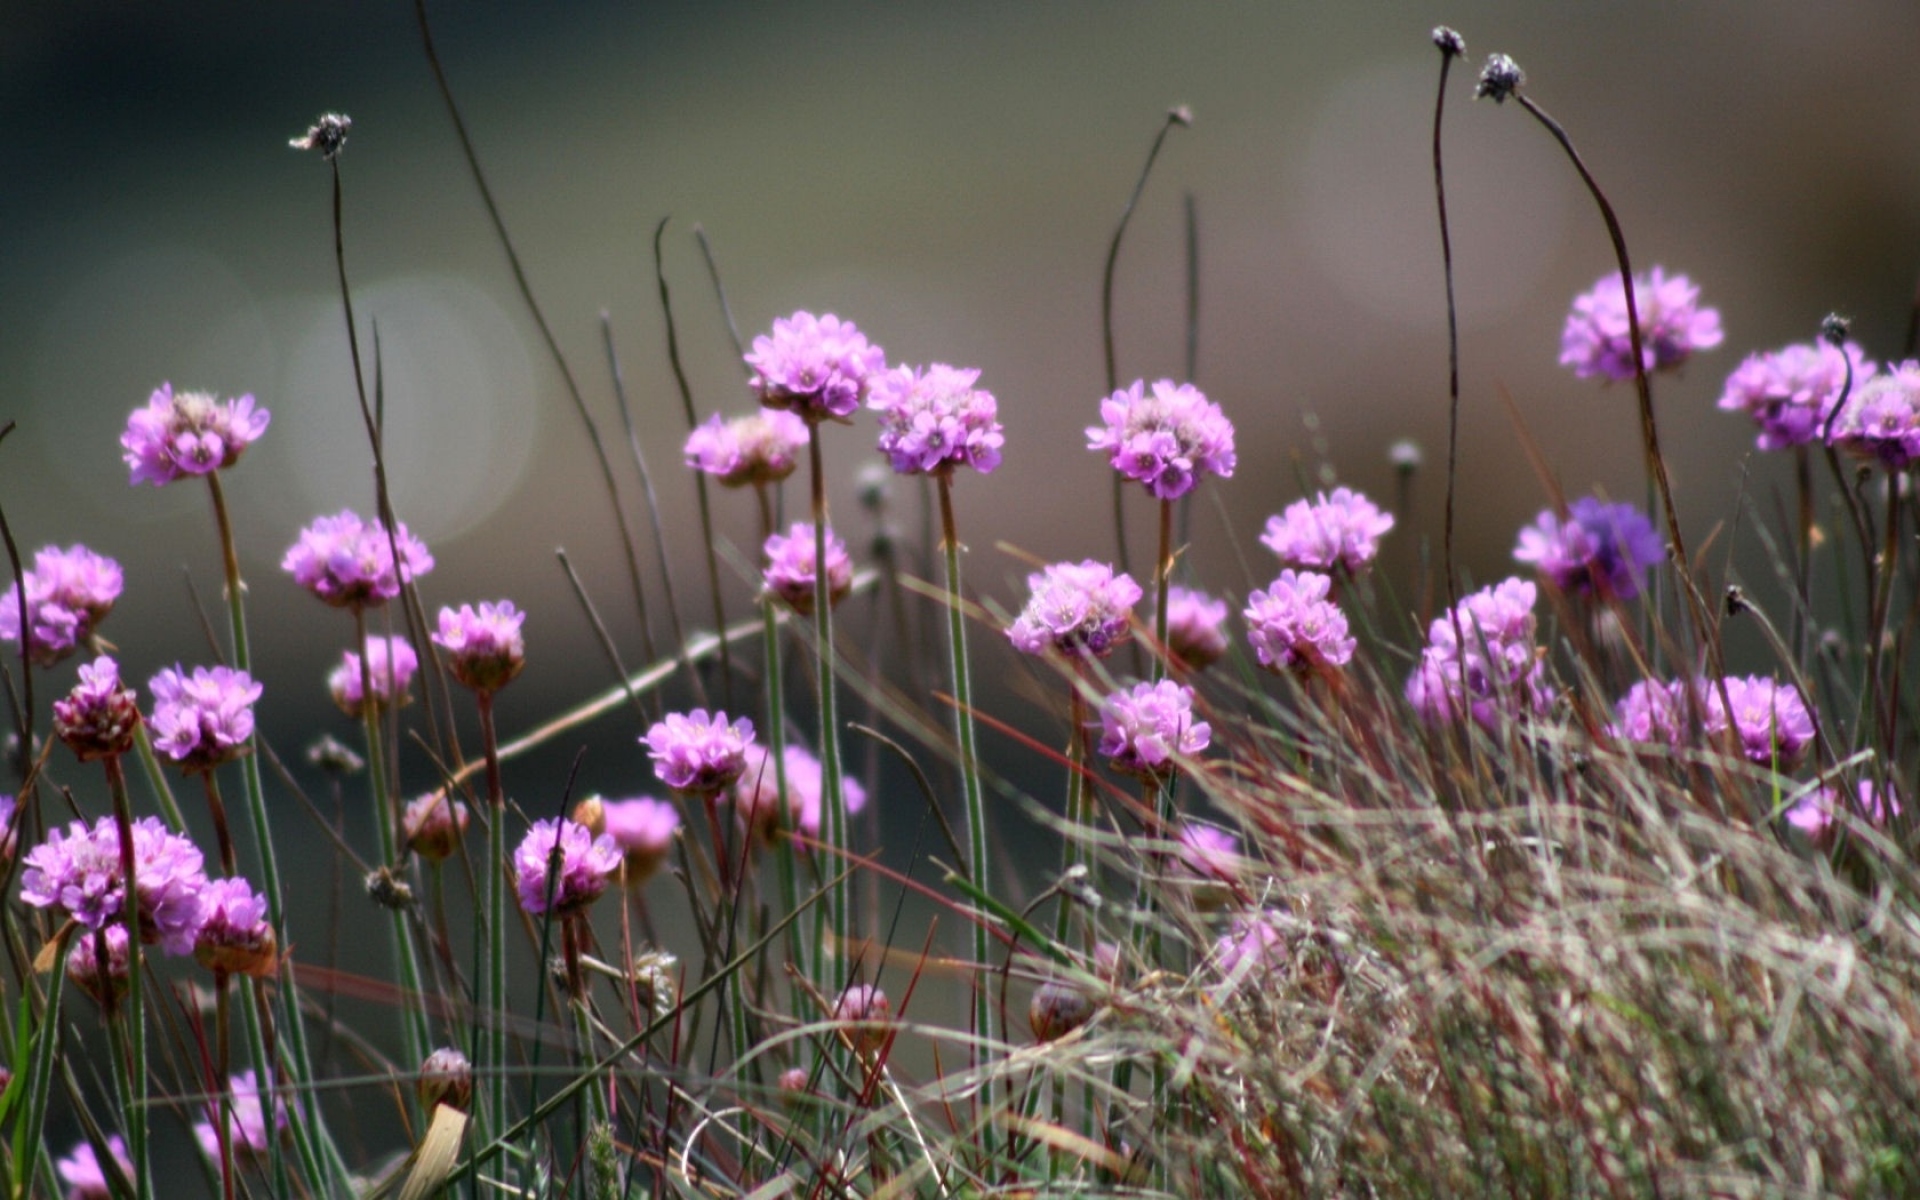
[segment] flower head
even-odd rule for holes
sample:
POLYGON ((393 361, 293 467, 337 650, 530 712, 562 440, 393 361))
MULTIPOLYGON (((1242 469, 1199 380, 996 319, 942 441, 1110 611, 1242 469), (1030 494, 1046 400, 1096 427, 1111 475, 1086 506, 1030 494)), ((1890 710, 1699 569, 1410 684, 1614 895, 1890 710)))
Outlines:
POLYGON ((651 727, 643 740, 648 747, 660 780, 671 788, 707 795, 716 794, 736 781, 746 766, 746 752, 755 737, 752 721, 744 717, 730 721, 724 712, 696 709, 687 714, 671 713, 651 727))
POLYGON ((519 899, 523 910, 535 916, 547 913, 562 919, 582 913, 599 897, 620 865, 621 855, 613 840, 604 834, 596 838, 586 828, 567 818, 537 820, 512 855, 519 899), (558 848, 558 874, 550 874, 551 857, 558 848))
POLYGON ((458 682, 478 692, 491 694, 514 679, 524 666, 525 652, 522 628, 525 615, 508 600, 481 603, 477 608, 464 604, 457 610, 444 606, 438 613, 438 631, 430 636, 432 641, 448 652, 450 668, 458 682))
POLYGON ((791 410, 812 424, 826 418, 846 420, 858 409, 874 379, 885 370, 884 352, 866 339, 853 324, 830 314, 818 317, 804 310, 774 322, 771 335, 757 336, 745 360, 752 371, 749 384, 768 408, 791 410))
POLYGON ((834 1004, 833 1019, 848 1027, 848 1034, 856 1047, 869 1053, 878 1049, 886 1039, 886 1029, 891 1017, 890 1001, 883 990, 872 984, 855 984, 843 991, 834 1004))
POLYGON ((1317 493, 1312 502, 1304 499, 1292 502, 1282 514, 1269 518, 1260 540, 1289 566, 1331 570, 1337 563, 1356 576, 1377 557, 1380 538, 1394 526, 1394 516, 1384 513, 1364 495, 1342 486, 1329 493, 1317 493))
MULTIPOLYGON (((67 1187, 64 1200, 109 1200, 114 1193, 108 1182, 104 1168, 92 1144, 83 1140, 75 1145, 71 1153, 55 1162, 56 1173, 67 1187)), ((106 1136, 106 1146, 123 1179, 132 1180, 134 1173, 126 1143, 121 1136, 115 1134, 106 1136)))
POLYGON ((1004 438, 993 394, 974 387, 980 371, 934 363, 923 370, 906 366, 897 367, 876 378, 867 405, 880 413, 880 450, 887 455, 896 473, 948 474, 957 466, 970 466, 984 475, 997 467, 1004 438))
POLYGON ((379 605, 398 596, 406 584, 431 570, 435 562, 424 544, 410 534, 404 523, 397 523, 391 535, 381 520, 366 521, 347 509, 335 515, 317 518, 285 553, 281 566, 301 585, 332 606, 360 608, 379 605))
POLYGON ((65 971, 68 981, 80 989, 106 1012, 113 1012, 130 989, 132 958, 125 926, 117 921, 97 930, 86 930, 73 939, 66 956, 65 971))
POLYGON ((264 409, 257 409, 250 393, 221 403, 213 394, 197 392, 174 393, 170 383, 163 383, 151 396, 146 407, 132 412, 120 440, 134 486, 146 481, 159 486, 190 475, 205 475, 234 464, 243 451, 266 431, 271 415, 264 409))
POLYGON ((134 690, 121 682, 116 661, 105 654, 79 668, 79 681, 67 696, 53 703, 55 733, 84 762, 123 754, 132 748, 141 719, 134 690))
MULTIPOLYGON (((366 665, 373 681, 372 696, 376 708, 401 707, 410 702, 409 685, 418 667, 418 657, 411 644, 400 636, 382 637, 370 637, 366 644, 366 665)), ((341 663, 328 675, 329 690, 336 705, 349 717, 360 718, 367 693, 362 681, 362 658, 357 648, 343 651, 341 663)))
POLYGON ((1829 342, 1792 344, 1777 351, 1750 355, 1729 377, 1717 406, 1724 411, 1747 412, 1759 428, 1757 446, 1765 451, 1809 444, 1821 437, 1846 384, 1850 361, 1853 387, 1859 389, 1877 370, 1858 344, 1847 342, 1844 351, 1829 342))
POLYGON ((1150 683, 1142 683, 1107 696, 1100 713, 1102 735, 1099 750, 1116 770, 1148 780, 1166 779, 1175 769, 1175 757, 1192 757, 1206 748, 1210 741, 1210 724, 1193 719, 1193 689, 1168 679, 1150 683))
POLYGON ((467 804, 449 797, 444 791, 435 791, 418 797, 407 804, 402 817, 403 838, 408 848, 423 858, 436 862, 449 858, 457 848, 469 822, 470 814, 467 804))
MULTIPOLYGON (((50 829, 46 841, 27 852, 22 875, 21 899, 36 907, 59 907, 88 929, 99 930, 121 913, 126 891, 121 862, 119 831, 113 817, 102 817, 90 827, 79 821, 70 822, 65 832, 50 829)), ((136 897, 142 942, 159 944, 170 954, 190 954, 203 917, 203 894, 207 886, 202 853, 183 835, 170 833, 157 817, 144 817, 132 823, 136 897)))
POLYGON ((255 729, 252 706, 264 689, 245 672, 224 666, 196 667, 189 676, 178 666, 161 670, 148 684, 155 701, 150 721, 155 746, 190 773, 201 772, 243 755, 255 729))
POLYGON ((1323 573, 1285 568, 1266 591, 1252 591, 1243 615, 1249 627, 1249 638, 1261 666, 1275 672, 1293 671, 1302 674, 1327 673, 1350 661, 1358 643, 1349 634, 1348 621, 1338 606, 1329 598, 1333 580, 1323 573))
POLYGON ((1608 727, 1610 736, 1629 741, 1678 747, 1685 741, 1688 725, 1686 685, 1681 681, 1643 680, 1634 684, 1615 705, 1615 717, 1608 727))
MULTIPOLYGON (((812 523, 796 522, 786 534, 775 533, 768 537, 763 547, 768 563, 763 574, 767 589, 801 614, 808 615, 814 611, 816 560, 815 532, 812 523)), ((836 603, 851 589, 853 574, 852 563, 844 542, 829 528, 825 536, 829 604, 836 603)))
POLYGON ((1029 1026, 1038 1042, 1051 1042, 1083 1026, 1094 1015, 1095 1005, 1085 991, 1065 981, 1050 980, 1037 987, 1029 1003, 1029 1026))
POLYGON ((33 664, 51 667, 87 642, 97 625, 108 615, 123 589, 123 575, 117 563, 78 544, 63 550, 49 545, 35 552, 35 564, 0 599, 0 640, 19 641, 21 637, 21 598, 24 590, 28 654, 33 664))
MULTIPOLYGON (((780 803, 779 777, 769 751, 758 744, 748 747, 746 769, 733 787, 732 798, 743 826, 771 843, 785 822, 810 839, 817 839, 822 833, 824 813, 824 773, 820 761, 804 748, 788 742, 782 757, 788 802, 780 803)), ((842 793, 848 815, 862 811, 867 801, 866 791, 858 781, 849 777, 842 780, 842 793)))
MULTIPOLYGON (((1634 303, 1641 327, 1644 368, 1648 371, 1679 367, 1693 352, 1717 347, 1723 339, 1718 311, 1698 306, 1699 290, 1683 275, 1667 276, 1661 266, 1654 266, 1648 274, 1634 278, 1634 303)), ((1598 376, 1619 382, 1635 378, 1626 295, 1617 272, 1602 276, 1590 291, 1576 298, 1563 330, 1560 364, 1571 367, 1579 378, 1598 376)))
POLYGON ((1920 458, 1920 360, 1910 360, 1894 365, 1859 388, 1833 425, 1832 444, 1892 470, 1901 470, 1920 458))
POLYGON ((749 415, 727 420, 716 414, 693 430, 684 447, 686 465, 716 478, 724 486, 766 485, 786 479, 797 468, 800 451, 811 437, 807 423, 790 411, 762 408, 749 415))
POLYGON ((1738 738, 1743 754, 1751 761, 1786 773, 1796 767, 1814 737, 1813 719, 1797 687, 1766 677, 1725 677, 1725 702, 1719 687, 1707 685, 1703 722, 1706 734, 1716 737, 1731 728, 1738 738))
POLYGON ((649 878, 666 858, 681 824, 678 810, 671 804, 647 796, 621 801, 603 802, 604 831, 626 856, 628 884, 638 884, 649 878))
POLYGON ((336 159, 345 146, 352 121, 346 114, 321 114, 303 136, 290 139, 290 147, 305 151, 319 151, 324 160, 331 162, 336 159))
POLYGON ((471 1063, 460 1050, 442 1046, 430 1053, 421 1065, 416 1083, 417 1094, 424 1109, 431 1111, 441 1103, 457 1110, 465 1111, 471 1101, 473 1086, 473 1071, 471 1063))
POLYGON ((1213 950, 1214 961, 1222 974, 1230 978, 1237 978, 1285 967, 1290 952, 1277 912, 1263 911, 1235 916, 1226 934, 1216 941, 1213 950))
POLYGON ((1173 584, 1168 593, 1168 648, 1173 657, 1185 666, 1197 670, 1205 668, 1223 657, 1228 647, 1228 636, 1225 628, 1228 612, 1226 603, 1199 591, 1173 584))
MULTIPOLYGON (((1828 785, 1819 787, 1787 808, 1783 815, 1786 822, 1823 848, 1830 846, 1834 839, 1842 808, 1841 789, 1828 785)), ((1897 792, 1893 788, 1881 789, 1872 780, 1861 779, 1854 788, 1854 818, 1864 823, 1883 828, 1903 811, 1897 792)))
POLYGON ((1239 877, 1240 842, 1232 833, 1214 826, 1189 822, 1179 830, 1180 862, 1195 875, 1230 883, 1239 877))
POLYGON ((1463 709, 1484 727, 1493 728, 1501 718, 1526 713, 1545 714, 1554 698, 1534 638, 1537 589, 1533 583, 1511 578, 1463 598, 1453 614, 1436 618, 1430 625, 1428 645, 1406 686, 1407 700, 1424 719, 1436 724, 1456 721, 1463 709), (1460 626, 1460 640, 1455 640, 1454 621, 1460 626))
POLYGON ((266 898, 255 894, 244 878, 212 880, 203 891, 203 921, 195 941, 193 955, 202 966, 219 974, 241 974, 258 978, 270 978, 278 968, 276 935, 267 918, 266 898))
MULTIPOLYGON (((230 1102, 229 1139, 235 1151, 257 1156, 265 1155, 269 1147, 269 1133, 257 1077, 252 1069, 230 1077, 229 1084, 230 1102)), ((220 1157, 219 1134, 210 1120, 194 1124, 194 1133, 204 1154, 217 1162, 220 1157)), ((284 1100, 275 1096, 274 1135, 288 1128, 288 1117, 284 1100)), ((217 1099, 210 1104, 212 1118, 218 1121, 220 1104, 217 1099)))
POLYGON ((1665 544, 1644 514, 1630 504, 1607 504, 1589 495, 1571 502, 1565 519, 1550 509, 1541 512, 1533 525, 1522 529, 1513 556, 1516 561, 1532 564, 1560 590, 1628 599, 1639 595, 1647 570, 1666 558, 1665 544))
POLYGON ((1069 657, 1101 658, 1127 636, 1132 610, 1142 597, 1141 588, 1126 574, 1116 574, 1110 566, 1089 559, 1079 563, 1055 563, 1028 577, 1030 601, 1007 630, 1010 641, 1020 652, 1038 655, 1051 650, 1069 657))
POLYGON ((1103 424, 1087 427, 1088 449, 1107 452, 1112 466, 1124 476, 1144 484, 1152 495, 1163 500, 1176 499, 1191 490, 1203 473, 1231 477, 1236 465, 1234 430, 1219 406, 1191 385, 1161 379, 1148 388, 1140 380, 1102 400, 1100 408, 1103 424))

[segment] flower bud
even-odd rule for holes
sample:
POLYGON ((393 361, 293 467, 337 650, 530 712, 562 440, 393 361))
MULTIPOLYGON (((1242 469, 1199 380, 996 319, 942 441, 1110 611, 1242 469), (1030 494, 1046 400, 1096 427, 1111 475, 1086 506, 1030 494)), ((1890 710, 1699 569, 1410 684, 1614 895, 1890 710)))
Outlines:
POLYGON ((440 1103, 457 1110, 466 1111, 470 1102, 473 1089, 473 1073, 471 1063, 459 1050, 442 1046, 430 1053, 421 1065, 417 1081, 417 1091, 422 1107, 430 1113, 440 1103))

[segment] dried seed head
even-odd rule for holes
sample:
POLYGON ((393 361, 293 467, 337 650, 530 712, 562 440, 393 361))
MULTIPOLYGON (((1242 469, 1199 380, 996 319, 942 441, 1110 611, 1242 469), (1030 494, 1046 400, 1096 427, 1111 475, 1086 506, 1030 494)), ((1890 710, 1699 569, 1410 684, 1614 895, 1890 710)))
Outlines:
POLYGON ((318 150, 326 161, 334 161, 344 147, 353 122, 345 114, 322 114, 304 135, 290 140, 290 147, 301 150, 318 150))
POLYGON ((1524 81, 1524 74, 1518 65, 1508 55, 1494 54, 1489 57, 1482 69, 1475 93, 1476 98, 1490 97, 1497 103, 1503 102, 1517 91, 1524 81))
POLYGON ((1434 27, 1431 36, 1433 43, 1449 57, 1459 57, 1464 55, 1466 47, 1464 37, 1454 30, 1444 25, 1434 27))

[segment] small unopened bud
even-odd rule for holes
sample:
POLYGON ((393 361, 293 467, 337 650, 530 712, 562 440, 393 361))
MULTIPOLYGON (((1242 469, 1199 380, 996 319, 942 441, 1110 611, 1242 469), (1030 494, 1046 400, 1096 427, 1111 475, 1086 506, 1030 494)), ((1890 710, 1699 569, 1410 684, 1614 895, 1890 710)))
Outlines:
POLYGON ((606 832, 606 819, 604 799, 598 795, 592 795, 577 803, 572 813, 572 821, 586 828, 595 838, 606 832))
POLYGON ((1851 322, 1849 318, 1837 313, 1830 313, 1821 322, 1821 334, 1825 340, 1837 347, 1843 347, 1849 335, 1851 322))
POLYGON ((777 1086, 781 1100, 789 1108, 796 1107, 812 1099, 814 1094, 810 1086, 809 1072, 803 1067, 792 1067, 782 1072, 778 1077, 777 1086))
POLYGON ((1489 57, 1482 69, 1475 92, 1476 98, 1491 98, 1497 103, 1502 103, 1516 92, 1524 82, 1524 74, 1515 61, 1505 54, 1494 54, 1489 57))
POLYGON ((344 147, 352 122, 345 114, 322 114, 304 135, 291 139, 288 145, 299 150, 318 150, 326 161, 334 161, 344 147))
POLYGON ((81 989, 105 1010, 112 1011, 130 988, 130 962, 128 942, 124 925, 117 921, 99 931, 84 933, 74 938, 67 955, 65 967, 68 980, 81 989))
POLYGON ((846 989, 835 1002, 833 1018, 847 1027, 847 1032, 856 1049, 872 1053, 884 1042, 890 1014, 890 1003, 884 991, 874 985, 858 984, 846 989))
POLYGON ((1424 455, 1420 446, 1415 440, 1402 438, 1392 443, 1388 450, 1389 463, 1399 472, 1405 474, 1413 472, 1423 465, 1424 455))
POLYGON ((1191 127, 1193 123, 1193 114, 1191 108, 1185 105, 1181 105, 1168 110, 1168 120, 1172 123, 1184 127, 1191 127))
POLYGON ((423 1108, 430 1113, 439 1103, 458 1110, 465 1111, 470 1103, 473 1089, 473 1071, 470 1061, 457 1049, 443 1047, 433 1051, 421 1064, 417 1081, 417 1093, 423 1108))
POLYGON ((1450 57, 1459 57, 1464 55, 1466 48, 1464 37, 1454 30, 1443 25, 1434 28, 1431 35, 1434 45, 1450 57))
POLYGON ((325 735, 310 746, 307 753, 309 763, 330 774, 339 775, 353 775, 364 769, 366 761, 350 748, 330 735, 325 735))
POLYGON ((1034 993, 1029 1006, 1029 1025, 1036 1039, 1042 1042, 1051 1042, 1081 1027, 1092 1017, 1094 1006, 1090 998, 1079 989, 1063 982, 1051 981, 1041 985, 1034 993))
POLYGON ((407 847, 423 859, 438 862, 450 857, 457 849, 471 818, 466 804, 449 797, 443 790, 420 796, 408 804, 402 816, 402 834, 407 847))

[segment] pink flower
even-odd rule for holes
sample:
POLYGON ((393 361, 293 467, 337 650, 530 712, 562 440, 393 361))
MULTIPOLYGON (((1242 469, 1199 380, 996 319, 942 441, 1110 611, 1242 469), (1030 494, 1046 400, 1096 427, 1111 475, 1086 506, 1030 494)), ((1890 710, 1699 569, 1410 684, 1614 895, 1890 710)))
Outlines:
POLYGON ((799 450, 807 445, 810 435, 807 423, 790 411, 763 408, 750 415, 728 421, 715 414, 691 433, 683 449, 687 465, 715 477, 723 486, 767 485, 787 478, 797 467, 799 450))
POLYGON ((1228 882, 1236 880, 1239 874, 1240 848, 1239 839, 1229 832, 1210 825, 1187 823, 1181 827, 1179 834, 1180 862, 1196 875, 1228 882))
POLYGON ((436 862, 446 859, 456 850, 469 822, 470 815, 468 806, 447 796, 443 790, 419 796, 407 804, 402 817, 403 838, 408 848, 425 859, 436 862))
POLYGON ((730 722, 725 713, 697 709, 688 714, 672 713, 651 727, 644 737, 660 780, 674 789, 710 796, 730 786, 746 768, 746 753, 755 736, 752 722, 743 716, 730 722))
POLYGON ((1228 610, 1226 603, 1199 591, 1173 584, 1168 594, 1168 648, 1174 658, 1187 667, 1197 670, 1205 668, 1224 656, 1228 648, 1226 625, 1228 610))
MULTIPOLYGON (((1634 300, 1642 332, 1643 361, 1647 372, 1677 367, 1695 352, 1718 346, 1723 338, 1718 311, 1698 306, 1699 290, 1684 275, 1666 276, 1662 267, 1654 266, 1648 274, 1634 279, 1634 300)), ((1572 367, 1578 378, 1598 377, 1621 382, 1635 377, 1625 290, 1616 271, 1600 278, 1591 290, 1576 299, 1563 329, 1561 364, 1572 367)))
POLYGON ((629 884, 642 883, 654 873, 668 855, 681 824, 679 814, 672 804, 648 797, 603 802, 604 831, 626 856, 629 884))
POLYGON ((830 314, 821 317, 802 311, 775 321, 771 335, 757 336, 745 360, 753 372, 748 383, 768 408, 791 410, 811 424, 827 418, 846 420, 860 407, 874 378, 885 370, 884 351, 870 344, 853 324, 830 314))
POLYGON ((1151 494, 1163 500, 1175 499, 1191 490, 1203 473, 1231 477, 1236 464, 1233 428, 1219 407, 1192 385, 1158 380, 1149 391, 1140 380, 1101 401, 1102 425, 1087 427, 1088 449, 1107 452, 1112 466, 1127 478, 1143 483, 1151 494))
POLYGON ((146 481, 160 486, 189 475, 205 475, 234 464, 243 451, 265 432, 271 416, 264 408, 256 411, 254 398, 249 394, 222 403, 209 393, 191 392, 174 393, 170 383, 164 383, 151 396, 146 408, 134 410, 120 439, 134 486, 146 481))
MULTIPOLYGON (((57 1174, 68 1188, 64 1200, 110 1200, 113 1193, 92 1143, 82 1141, 77 1143, 69 1155, 58 1160, 55 1165, 57 1174)), ((125 1140, 117 1134, 105 1137, 106 1145, 123 1178, 130 1181, 134 1173, 125 1140)))
POLYGON ((1260 665, 1276 673, 1291 671, 1304 675, 1329 672, 1350 662, 1358 643, 1348 633, 1349 625, 1339 606, 1330 600, 1332 581, 1328 575, 1286 568, 1265 591, 1251 592, 1243 615, 1248 624, 1250 640, 1260 665))
POLYGON ((1834 424, 1831 444, 1892 470, 1901 470, 1920 458, 1920 360, 1909 360, 1889 367, 1886 374, 1874 377, 1856 392, 1834 424))
MULTIPOLYGON (((763 576, 767 589, 803 616, 814 612, 816 552, 814 528, 810 523, 794 523, 787 534, 774 533, 768 537, 763 548, 768 560, 763 576)), ((829 528, 826 533, 829 604, 835 604, 851 589, 853 574, 852 564, 844 542, 829 528)))
POLYGON ((1717 406, 1724 411, 1746 411, 1759 427, 1757 446, 1765 451, 1810 444, 1822 437, 1834 405, 1839 401, 1851 360, 1853 388, 1860 388, 1877 370, 1858 344, 1846 343, 1844 358, 1841 349, 1825 341, 1790 345, 1774 352, 1752 354, 1729 377, 1717 406))
POLYGON ((255 894, 245 879, 231 878, 211 881, 203 892, 203 922, 196 937, 193 953, 200 965, 219 974, 242 974, 258 978, 271 978, 278 970, 277 939, 267 916, 266 898, 255 894))
POLYGON ((489 694, 504 686, 519 674, 525 663, 525 648, 521 630, 525 615, 508 600, 482 603, 477 607, 463 604, 457 611, 447 606, 438 611, 439 630, 430 639, 449 653, 449 668, 460 683, 476 691, 489 694))
MULTIPOLYGON (((269 1147, 269 1134, 258 1082, 254 1070, 249 1070, 229 1078, 230 1103, 229 1138, 236 1152, 254 1156, 265 1156, 269 1147)), ((220 1157, 219 1135, 212 1121, 195 1122, 194 1132, 201 1148, 208 1157, 218 1162, 220 1157)), ((276 1095, 274 1129, 275 1136, 289 1127, 285 1101, 276 1095)), ((216 1099, 209 1101, 211 1119, 219 1120, 220 1102, 216 1099)))
POLYGON ((27 644, 30 660, 41 667, 56 664, 84 644, 113 607, 123 588, 123 575, 117 563, 78 544, 63 550, 49 545, 35 552, 35 565, 0 598, 0 640, 19 641, 21 634, 21 594, 25 592, 27 644))
POLYGON ((1572 502, 1564 519, 1551 510, 1542 510, 1534 524, 1521 530, 1513 556, 1516 561, 1532 564, 1562 592, 1593 594, 1629 599, 1639 595, 1648 569, 1665 561, 1667 547, 1646 516, 1630 504, 1608 504, 1588 495, 1572 502))
POLYGON ((80 989, 104 1010, 114 1010, 130 989, 131 956, 126 928, 118 921, 97 930, 87 930, 73 939, 66 956, 65 971, 68 981, 80 989))
POLYGON ((404 585, 433 569, 434 561, 424 544, 412 536, 403 523, 398 524, 390 539, 386 526, 378 520, 366 521, 347 509, 333 516, 317 518, 287 551, 281 565, 300 584, 328 604, 339 607, 377 606, 399 595, 404 585))
POLYGON ((1109 565, 1087 560, 1078 564, 1056 563, 1029 577, 1030 601, 1007 630, 1009 639, 1020 652, 1038 655, 1051 650, 1069 657, 1102 658, 1128 634, 1133 607, 1141 600, 1142 590, 1127 574, 1116 574, 1109 565))
MULTIPOLYGON (((118 827, 112 817, 102 817, 90 828, 80 821, 70 822, 65 832, 49 830, 46 841, 27 852, 22 875, 21 899, 34 907, 59 907, 88 929, 100 930, 121 913, 126 892, 118 827)), ((207 886, 202 853, 184 836, 169 832, 157 817, 144 817, 132 823, 135 890, 142 941, 161 945, 169 954, 190 954, 203 917, 203 894, 207 886)))
MULTIPOLYGON (((1822 786, 1794 803, 1783 814, 1786 822, 1823 849, 1832 846, 1840 816, 1842 790, 1833 786, 1822 786)), ((1882 790, 1872 780, 1862 779, 1855 785, 1853 818, 1863 823, 1883 828, 1903 811, 1897 792, 1891 788, 1882 790)))
POLYGON ((562 919, 582 913, 601 895, 622 859, 613 839, 603 834, 596 838, 583 826, 571 820, 549 818, 536 821, 512 855, 521 907, 531 915, 551 914, 562 919), (551 858, 557 847, 559 855, 557 875, 551 871, 551 858))
POLYGON ((880 447, 898 473, 948 474, 957 466, 969 466, 985 475, 999 464, 1004 437, 992 394, 974 387, 980 372, 936 363, 922 370, 906 366, 897 367, 876 378, 867 406, 880 412, 880 447))
MULTIPOLYGON (((418 667, 418 657, 411 644, 402 637, 369 637, 366 647, 366 659, 374 685, 372 691, 376 708, 405 706, 410 700, 410 683, 418 667)), ((362 682, 362 660, 358 649, 343 650, 341 663, 328 675, 329 691, 336 705, 349 717, 361 717, 365 694, 362 682)))
MULTIPOLYGON (((733 787, 732 798, 743 826, 765 840, 772 843, 784 820, 791 820, 793 827, 812 840, 822 835, 824 808, 824 778, 821 762, 805 749, 790 743, 784 748, 783 761, 788 802, 781 804, 778 775, 768 749, 758 744, 748 747, 746 769, 733 787)), ((841 787, 848 815, 862 811, 867 801, 865 789, 853 778, 843 778, 841 787)))
POLYGON ((1406 697, 1416 712, 1432 724, 1452 722, 1464 711, 1485 728, 1494 728, 1501 719, 1524 713, 1545 714, 1554 699, 1534 637, 1537 590, 1533 583, 1511 578, 1462 599, 1453 616, 1439 616, 1430 625, 1428 646, 1406 686, 1406 697), (1455 640, 1454 623, 1457 617, 1462 639, 1455 640))
POLYGON ((1221 973, 1232 980, 1281 969, 1289 957, 1288 945, 1280 924, 1280 914, 1264 911, 1234 917, 1227 934, 1216 941, 1213 951, 1214 961, 1221 973))
POLYGON ((154 704, 150 722, 155 746, 190 773, 202 772, 243 755, 255 729, 252 706, 264 689, 245 672, 223 666, 194 668, 190 676, 177 666, 162 670, 149 681, 154 704))
POLYGON ((849 1037, 857 1048, 869 1053, 878 1050, 884 1042, 891 1016, 890 1002, 884 991, 875 985, 855 984, 844 990, 836 1000, 832 1019, 848 1028, 849 1037))
POLYGON ((1379 510, 1367 497, 1343 486, 1330 493, 1317 493, 1314 499, 1294 501, 1281 515, 1270 517, 1260 540, 1287 565, 1329 571, 1338 563, 1357 576, 1377 557, 1380 538, 1394 526, 1394 517, 1379 510))
POLYGON ((104 654, 79 668, 79 681, 67 696, 53 703, 55 733, 84 762, 123 754, 132 748, 141 719, 134 690, 122 684, 115 661, 104 654))
POLYGON ((1142 683, 1107 696, 1101 710, 1102 737, 1099 748, 1116 770, 1151 781, 1165 779, 1175 770, 1175 757, 1188 758, 1202 752, 1210 742, 1210 724, 1193 719, 1193 689, 1168 679, 1153 683, 1142 683))
POLYGON ((1747 759, 1785 773, 1795 768, 1814 737, 1813 719, 1797 687, 1763 676, 1746 677, 1728 677, 1724 680, 1726 700, 1723 704, 1720 687, 1706 685, 1704 728, 1710 737, 1724 733, 1731 725, 1747 759))
POLYGON ((1615 718, 1608 728, 1609 735, 1623 740, 1677 747, 1685 743, 1688 724, 1686 686, 1679 681, 1642 680, 1631 687, 1615 705, 1615 718))

